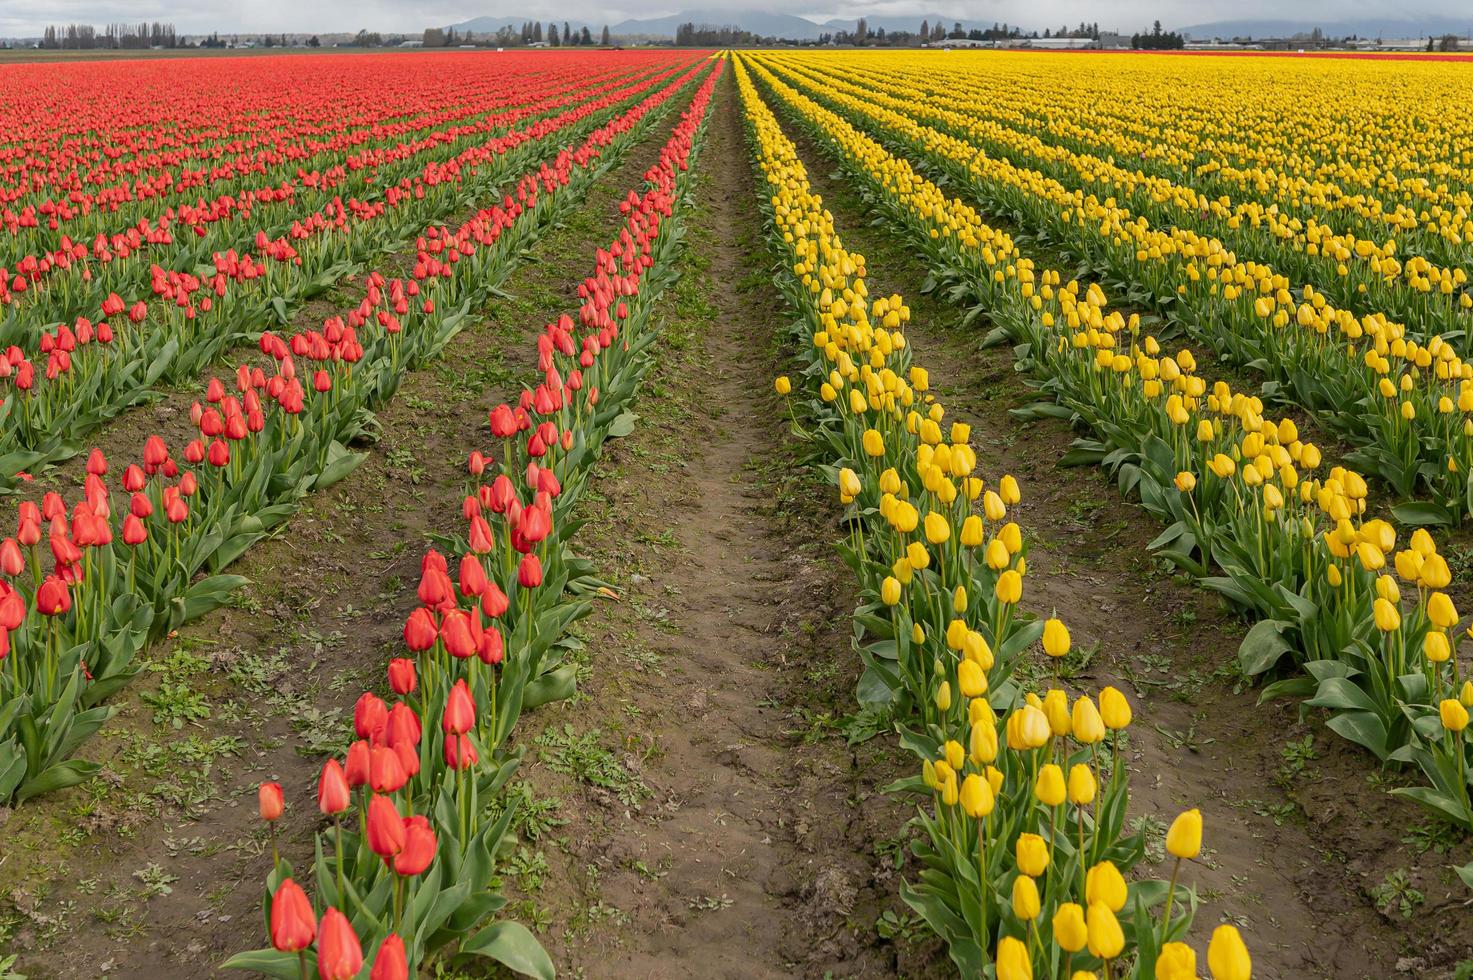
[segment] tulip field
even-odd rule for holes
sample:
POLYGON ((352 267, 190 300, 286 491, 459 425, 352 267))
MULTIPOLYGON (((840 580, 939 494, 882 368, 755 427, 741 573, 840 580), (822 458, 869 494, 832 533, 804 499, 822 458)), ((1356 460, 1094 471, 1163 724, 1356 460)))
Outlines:
POLYGON ((1473 602, 1473 121, 1453 110, 1473 87, 1473 62, 1442 60, 845 50, 726 52, 642 49, 321 54, 28 64, 0 74, 0 621, 0 978, 260 975, 283 978, 808 976, 1212 980, 1473 975, 1473 680, 1461 651, 1473 602))

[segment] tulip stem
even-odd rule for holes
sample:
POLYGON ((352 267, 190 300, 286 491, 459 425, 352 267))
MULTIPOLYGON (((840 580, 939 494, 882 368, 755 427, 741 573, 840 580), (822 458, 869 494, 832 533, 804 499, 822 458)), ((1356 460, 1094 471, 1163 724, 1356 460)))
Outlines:
POLYGON ((342 837, 341 820, 340 815, 334 815, 335 831, 335 842, 338 903, 341 905, 345 904, 345 898, 342 837))
POLYGON ((1166 899, 1159 945, 1164 945, 1170 922, 1173 899, 1182 859, 1178 857, 1174 864, 1166 899))
POLYGON ((310 980, 310 974, 307 966, 305 949, 298 951, 300 971, 302 980, 310 980))

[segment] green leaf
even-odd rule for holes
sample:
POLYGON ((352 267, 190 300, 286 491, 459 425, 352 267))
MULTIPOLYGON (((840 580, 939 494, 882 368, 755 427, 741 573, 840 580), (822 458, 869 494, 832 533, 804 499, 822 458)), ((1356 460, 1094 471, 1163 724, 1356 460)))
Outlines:
POLYGON ((607 434, 607 438, 621 438, 626 437, 634 431, 636 422, 639 416, 634 413, 626 411, 617 416, 610 425, 607 434))
POLYGON ((1455 522, 1450 512, 1445 507, 1433 502, 1411 501, 1395 505, 1391 509, 1393 516, 1399 523, 1412 526, 1424 526, 1429 525, 1444 526, 1453 525, 1455 522))
POLYGON ((1275 620, 1262 620, 1252 627, 1240 645, 1238 653, 1239 662, 1244 672, 1251 676, 1262 674, 1273 668, 1285 653, 1289 652, 1294 648, 1283 638, 1283 631, 1287 624, 1275 620))
POLYGON ((474 935, 462 945, 461 952, 493 959, 518 973, 542 980, 554 980, 555 969, 549 956, 530 931, 519 923, 508 921, 499 921, 491 924, 474 935))

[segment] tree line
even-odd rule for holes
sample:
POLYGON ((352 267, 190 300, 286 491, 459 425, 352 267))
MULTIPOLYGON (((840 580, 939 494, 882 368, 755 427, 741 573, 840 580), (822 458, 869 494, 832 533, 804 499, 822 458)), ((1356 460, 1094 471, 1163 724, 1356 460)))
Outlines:
POLYGON ((424 47, 452 47, 471 44, 493 44, 499 47, 509 47, 544 43, 551 47, 611 45, 609 26, 604 25, 597 43, 587 25, 578 30, 565 21, 560 32, 556 22, 549 22, 545 32, 542 22, 526 21, 519 30, 509 25, 492 32, 483 32, 478 36, 472 31, 457 32, 455 28, 432 28, 424 30, 422 42, 424 47))
POLYGON ((174 24, 153 22, 134 25, 108 24, 100 32, 94 25, 84 24, 54 25, 45 27, 40 47, 46 49, 71 49, 75 50, 173 48, 180 46, 174 24))

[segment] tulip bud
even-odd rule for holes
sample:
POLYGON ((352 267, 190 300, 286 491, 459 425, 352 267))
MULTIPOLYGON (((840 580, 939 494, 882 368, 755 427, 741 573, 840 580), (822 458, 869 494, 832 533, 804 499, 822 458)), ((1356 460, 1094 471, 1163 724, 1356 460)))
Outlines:
POLYGON ((377 950, 369 980, 408 980, 409 974, 404 942, 397 934, 390 933, 377 950))
POLYGON ((475 726, 475 705, 464 679, 457 681, 450 691, 442 718, 442 728, 446 734, 464 735, 475 726))
POLYGON ((278 887, 271 900, 270 919, 271 942, 274 948, 282 952, 295 953, 308 948, 312 944, 317 932, 317 922, 310 902, 304 892, 291 878, 286 878, 278 887))
POLYGON ((1079 904, 1068 902, 1060 905, 1055 913, 1052 923, 1055 942, 1068 953, 1076 953, 1083 949, 1087 943, 1088 933, 1084 910, 1079 904))
POLYGON ((1132 712, 1129 702, 1121 692, 1112 686, 1108 686, 1101 691, 1100 698, 1100 711, 1102 719, 1106 727, 1112 730, 1120 730, 1128 727, 1132 719, 1132 712))
POLYGON ((1048 846, 1042 837, 1031 833, 1019 834, 1015 847, 1017 866, 1021 872, 1032 877, 1041 876, 1049 865, 1049 857, 1048 846))
POLYGON ((1199 809, 1193 808, 1178 815, 1169 828, 1166 839, 1166 847, 1168 852, 1179 859, 1186 860, 1194 859, 1200 854, 1202 838, 1202 817, 1199 809))
POLYGON ((391 688, 395 693, 401 696, 407 696, 415 691, 417 684, 417 675, 414 661, 406 658, 395 658, 390 660, 388 667, 388 677, 391 688))
POLYGON ((281 816, 284 810, 284 797, 282 785, 275 782, 266 781, 261 783, 258 789, 258 808, 261 819, 268 822, 273 822, 281 816))
POLYGON ((1040 769, 1035 785, 1035 794, 1038 800, 1048 807, 1059 806, 1065 801, 1067 795, 1066 784, 1062 771, 1058 765, 1050 763, 1045 765, 1040 769))
POLYGON ((1195 951, 1189 946, 1180 942, 1168 942, 1160 949, 1155 969, 1155 980, 1197 980, 1196 959, 1195 951))
POLYGON ((1042 642, 1046 654, 1051 657, 1062 657, 1069 652, 1071 645, 1070 633, 1064 623, 1056 618, 1050 618, 1045 622, 1042 642))
POLYGON ((401 851, 394 857, 393 866, 395 873, 404 877, 412 877, 423 873, 434 859, 437 847, 437 839, 426 818, 420 814, 405 820, 405 842, 401 851))
POLYGON ((324 765, 319 781, 318 794, 319 809, 322 814, 331 816, 341 813, 347 809, 350 804, 351 792, 343 767, 334 759, 329 759, 324 765))
POLYGON ((348 919, 335 908, 329 907, 322 918, 317 945, 317 960, 319 977, 323 980, 353 980, 362 968, 363 958, 361 944, 348 919))
POLYGON ((1126 903, 1128 890, 1125 880, 1114 864, 1109 861, 1103 861, 1089 869, 1086 876, 1086 900, 1091 907, 1097 904, 1102 904, 1114 912, 1120 911, 1126 903))
POLYGON ((1208 964, 1214 980, 1251 980, 1251 957, 1237 929, 1230 925, 1225 924, 1217 927, 1213 932, 1208 951, 1208 964))
POLYGON ((1005 936, 1000 939, 997 946, 996 965, 997 980, 1032 980, 1033 976, 1030 953, 1025 943, 1015 937, 1005 936))
POLYGON ((405 824, 392 800, 387 796, 375 793, 370 799, 366 819, 366 835, 371 851, 387 861, 403 849, 405 842, 405 824))
POLYGON ((1012 907, 1015 915, 1024 922, 1030 921, 1039 916, 1041 901, 1036 882, 1030 877, 1020 874, 1015 878, 1012 890, 1012 907))
POLYGON ((1086 917, 1088 933, 1087 945, 1090 953, 1103 959, 1115 959, 1124 949, 1124 936, 1115 913, 1102 902, 1095 902, 1089 905, 1086 917))
MULTIPOLYGON (((1439 712, 1442 725, 1448 731, 1455 733, 1462 733, 1468 726, 1470 718, 1468 709, 1457 699, 1448 698, 1441 701, 1439 705, 1439 712)), ((1460 746, 1458 752, 1462 751, 1460 746)))

